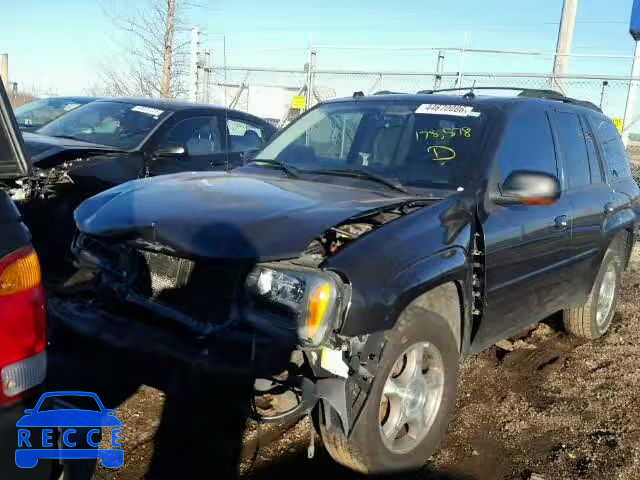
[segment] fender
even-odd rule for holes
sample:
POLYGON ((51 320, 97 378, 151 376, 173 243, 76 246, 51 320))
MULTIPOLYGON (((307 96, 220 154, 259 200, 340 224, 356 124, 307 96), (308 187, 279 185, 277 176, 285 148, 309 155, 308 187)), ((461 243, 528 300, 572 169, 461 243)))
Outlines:
MULTIPOLYGON (((340 330, 341 336, 350 337, 391 330, 400 314, 409 303, 428 290, 448 282, 458 282, 460 291, 470 291, 472 264, 470 257, 474 217, 474 196, 464 196, 460 193, 417 211, 375 230, 359 239, 332 258, 328 259, 323 267, 334 271, 346 278, 352 286, 351 302, 340 330)), ((458 333, 465 330, 457 328, 458 333)))
POLYGON ((463 350, 463 334, 470 331, 471 319, 471 267, 467 259, 467 253, 462 247, 452 247, 429 257, 422 259, 399 273, 391 282, 397 296, 396 308, 390 313, 390 318, 386 321, 395 323, 403 311, 411 304, 417 304, 442 316, 449 324, 458 344, 459 352, 463 350))
POLYGON ((392 328, 403 310, 413 301, 418 299, 431 309, 435 308, 443 317, 452 322, 452 329, 461 348, 462 346, 462 335, 468 331, 468 325, 461 326, 462 317, 468 324, 471 312, 463 315, 459 305, 470 305, 471 266, 467 260, 467 252, 461 247, 451 247, 428 257, 419 260, 398 272, 388 280, 386 287, 380 296, 380 301, 390 306, 385 315, 363 319, 354 318, 345 324, 341 332, 344 336, 356 336, 378 331, 384 331, 392 328), (456 308, 452 310, 449 306, 435 300, 436 291, 456 303, 456 308))
POLYGON ((573 307, 578 307, 584 304, 594 283, 604 256, 608 248, 616 242, 620 242, 621 253, 624 255, 623 264, 625 269, 629 260, 635 239, 633 233, 637 216, 631 208, 623 208, 608 216, 603 223, 602 237, 603 241, 601 250, 595 253, 592 258, 591 267, 588 272, 588 278, 585 279, 585 291, 575 298, 572 304, 573 307))
POLYGON ((603 227, 603 234, 606 239, 607 237, 607 246, 611 243, 619 232, 626 230, 628 232, 633 232, 635 221, 636 223, 636 216, 634 212, 631 208, 624 208, 617 211, 606 218, 603 227))

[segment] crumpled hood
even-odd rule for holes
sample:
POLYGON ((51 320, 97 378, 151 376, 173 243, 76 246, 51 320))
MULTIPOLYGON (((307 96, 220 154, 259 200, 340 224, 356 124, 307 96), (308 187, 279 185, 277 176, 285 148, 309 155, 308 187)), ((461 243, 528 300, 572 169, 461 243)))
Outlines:
POLYGON ((316 182, 218 172, 189 172, 129 182, 104 192, 83 202, 74 213, 79 230, 89 235, 116 238, 124 240, 139 239, 169 247, 183 256, 221 259, 275 260, 298 257, 313 240, 330 228, 351 217, 380 208, 415 200, 414 196, 403 196, 316 182))
POLYGON ((108 146, 79 141, 24 132, 23 137, 26 148, 33 165, 38 168, 50 168, 69 160, 84 157, 99 155, 107 153, 117 153, 121 150, 108 146))

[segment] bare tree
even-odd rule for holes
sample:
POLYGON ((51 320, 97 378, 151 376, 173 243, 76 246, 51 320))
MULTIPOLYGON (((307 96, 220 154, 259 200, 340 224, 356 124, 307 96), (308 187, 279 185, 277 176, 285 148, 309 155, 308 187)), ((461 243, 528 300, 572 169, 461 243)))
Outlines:
POLYGON ((116 29, 115 39, 121 52, 116 61, 112 59, 103 59, 99 65, 99 81, 88 89, 95 94, 114 96, 146 96, 174 98, 185 94, 185 76, 187 68, 189 42, 185 22, 186 13, 195 6, 187 0, 137 0, 134 5, 124 0, 103 0, 105 13, 116 29))

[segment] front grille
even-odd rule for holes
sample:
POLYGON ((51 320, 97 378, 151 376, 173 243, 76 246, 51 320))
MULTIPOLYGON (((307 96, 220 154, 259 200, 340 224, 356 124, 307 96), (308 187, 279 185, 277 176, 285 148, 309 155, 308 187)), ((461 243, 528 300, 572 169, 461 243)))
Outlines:
POLYGON ((243 284, 248 267, 241 264, 200 261, 196 262, 186 259, 149 251, 139 251, 148 272, 145 291, 154 299, 166 305, 171 306, 199 321, 210 323, 224 322, 228 315, 238 293, 243 284))
POLYGON ((193 268, 193 262, 187 259, 175 257, 155 252, 143 251, 142 254, 149 272, 152 293, 153 297, 157 297, 167 290, 181 288, 187 285, 190 279, 193 268))

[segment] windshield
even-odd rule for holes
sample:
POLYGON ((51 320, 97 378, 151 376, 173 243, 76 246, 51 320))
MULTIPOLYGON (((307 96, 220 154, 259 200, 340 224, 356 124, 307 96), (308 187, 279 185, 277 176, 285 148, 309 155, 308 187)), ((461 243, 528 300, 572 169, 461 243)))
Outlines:
POLYGON ((43 126, 62 115, 75 109, 86 103, 85 101, 80 101, 61 98, 51 98, 28 103, 16 108, 14 111, 17 121, 20 127, 29 128, 38 128, 43 126))
POLYGON ((50 136, 70 138, 87 142, 105 145, 125 150, 135 149, 142 141, 168 113, 160 109, 128 103, 103 101, 88 104, 61 117, 37 131, 37 133, 50 136))
POLYGON ((479 144, 488 120, 488 113, 482 108, 459 105, 426 104, 419 102, 399 102, 363 101, 322 105, 302 117, 262 150, 253 160, 275 160, 296 168, 300 171, 335 170, 358 170, 399 180, 403 185, 434 188, 457 188, 466 185, 471 174, 472 167, 479 154, 479 144))

